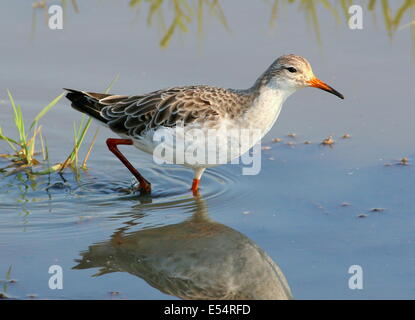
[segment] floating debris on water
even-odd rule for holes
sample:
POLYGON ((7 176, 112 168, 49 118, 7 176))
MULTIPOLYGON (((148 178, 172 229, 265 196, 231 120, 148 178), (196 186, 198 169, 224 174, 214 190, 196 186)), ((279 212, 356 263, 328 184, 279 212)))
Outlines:
POLYGON ((278 138, 274 138, 272 141, 272 142, 277 143, 281 142, 282 140, 283 139, 276 137, 278 138))
POLYGON ((272 148, 269 146, 262 146, 261 149, 264 150, 269 150, 272 148))
POLYGON ((305 140, 307 141, 302 142, 307 145, 312 143, 310 142, 312 141, 305 140))
POLYGON ((343 139, 350 139, 351 137, 351 135, 347 133, 343 135, 342 138, 343 139))
POLYGON ((357 216, 359 218, 365 218, 369 215, 362 213, 357 216))
POLYGON ((295 143, 290 141, 288 142, 286 142, 285 145, 292 147, 296 146, 295 145, 295 143))
POLYGON ((407 157, 403 157, 399 162, 398 164, 401 165, 405 165, 403 166, 409 165, 409 159, 407 157))
POLYGON ((36 294, 28 294, 25 296, 31 299, 34 299, 38 297, 38 295, 36 294))
POLYGON ((321 143, 322 145, 326 145, 331 146, 336 142, 334 141, 332 136, 327 137, 329 138, 324 139, 321 143))
POLYGON ((108 293, 112 296, 115 296, 120 295, 120 292, 118 291, 111 291, 108 293))
POLYGON ((351 204, 347 202, 343 202, 339 205, 342 207, 352 206, 351 205, 351 204))
POLYGON ((408 157, 403 157, 403 158, 398 161, 399 162, 391 163, 384 163, 384 166, 401 165, 399 166, 408 166, 410 165, 410 161, 408 157))
POLYGON ((289 133, 288 135, 287 133, 287 137, 294 138, 296 138, 297 135, 294 133, 289 133))
POLYGON ((382 212, 386 210, 385 208, 374 208, 370 209, 370 212, 382 212))
POLYGON ((243 214, 246 215, 253 213, 250 211, 244 211, 243 214))

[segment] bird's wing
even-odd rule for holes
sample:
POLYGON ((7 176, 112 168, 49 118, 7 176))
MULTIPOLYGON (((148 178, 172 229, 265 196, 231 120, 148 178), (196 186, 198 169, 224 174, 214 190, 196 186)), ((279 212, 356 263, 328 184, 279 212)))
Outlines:
POLYGON ((202 121, 216 120, 220 117, 224 117, 228 113, 240 109, 237 107, 241 104, 240 97, 236 94, 229 90, 214 87, 204 86, 188 86, 186 87, 177 87, 153 92, 145 95, 129 96, 107 96, 99 100, 99 104, 104 105, 100 112, 101 116, 107 120, 107 124, 114 132, 126 134, 133 137, 139 137, 148 130, 155 129, 159 127, 174 127, 179 124, 184 125, 195 122, 202 121))

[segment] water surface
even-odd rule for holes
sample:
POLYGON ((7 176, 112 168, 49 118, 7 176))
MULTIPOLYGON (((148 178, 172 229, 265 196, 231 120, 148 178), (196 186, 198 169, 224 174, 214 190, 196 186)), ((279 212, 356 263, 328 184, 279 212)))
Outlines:
MULTIPOLYGON (((205 10, 202 36, 197 30, 197 19, 189 27, 189 33, 175 33, 165 48, 159 48, 163 35, 156 22, 148 26, 145 5, 139 13, 124 4, 105 1, 90 1, 80 4, 78 14, 69 5, 66 11, 64 30, 52 31, 46 27, 38 10, 34 36, 32 32, 32 8, 27 3, 18 1, 0 5, 1 64, 0 123, 5 132, 13 131, 12 116, 6 93, 9 87, 28 120, 66 87, 102 92, 117 73, 120 77, 111 90, 119 94, 140 93, 174 85, 205 84, 236 88, 248 88, 274 59, 284 53, 296 53, 309 59, 316 75, 344 94, 345 101, 316 89, 304 89, 288 99, 276 125, 264 139, 261 172, 255 176, 242 176, 241 166, 229 165, 208 170, 203 177, 200 200, 189 193, 192 172, 176 166, 156 166, 149 156, 128 147, 121 149, 152 183, 154 191, 151 196, 141 196, 127 192, 132 183, 130 174, 106 148, 105 139, 115 135, 102 127, 88 164, 89 169, 77 175, 70 171, 31 178, 25 174, 2 175, 0 181, 0 275, 5 293, 10 297, 27 298, 32 294, 41 299, 160 299, 225 297, 232 284, 214 279, 235 279, 242 271, 257 280, 240 286, 237 297, 260 298, 333 299, 414 298, 415 256, 413 231, 415 223, 413 199, 414 181, 414 97, 412 77, 415 68, 410 28, 397 31, 389 38, 378 2, 376 24, 365 10, 363 30, 350 30, 321 5, 317 5, 321 44, 307 19, 307 11, 299 10, 296 3, 281 2, 275 27, 269 28, 272 3, 246 1, 220 2, 226 18, 227 29, 217 16, 205 10), (361 265, 364 272, 364 290, 349 290, 350 265, 361 265), (63 267, 64 281, 62 290, 49 290, 50 265, 63 267), (331 134, 337 142, 330 148, 319 143, 331 134), (411 163, 405 166, 395 164, 405 155, 411 163), (216 251, 222 263, 209 261, 216 251), (10 266, 13 283, 5 280, 10 266), (185 272, 193 268, 198 271, 190 276, 185 272), (278 144, 271 141, 276 137, 283 139, 278 144), (341 138, 347 132, 351 139, 341 138), (295 132, 296 138, 286 136, 295 132)), ((63 98, 42 121, 52 163, 62 161, 72 149, 72 124, 81 117, 63 98)), ((172 15, 167 4, 164 9, 166 22, 172 15)), ((402 25, 411 21, 411 14, 402 17, 402 25)), ((0 143, 0 154, 7 151, 7 143, 0 143)), ((0 168, 9 165, 6 159, 0 159, 0 168)), ((92 140, 93 127, 86 141, 92 140)), ((395 14, 399 5, 390 8, 395 14)))

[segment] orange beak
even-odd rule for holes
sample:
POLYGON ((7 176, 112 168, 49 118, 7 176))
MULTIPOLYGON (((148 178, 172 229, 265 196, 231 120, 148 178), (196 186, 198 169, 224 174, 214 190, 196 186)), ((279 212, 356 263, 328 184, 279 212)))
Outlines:
POLYGON ((344 96, 336 90, 325 83, 317 78, 313 77, 315 78, 312 79, 308 82, 310 87, 313 87, 318 88, 331 93, 337 96, 342 99, 344 99, 344 96))

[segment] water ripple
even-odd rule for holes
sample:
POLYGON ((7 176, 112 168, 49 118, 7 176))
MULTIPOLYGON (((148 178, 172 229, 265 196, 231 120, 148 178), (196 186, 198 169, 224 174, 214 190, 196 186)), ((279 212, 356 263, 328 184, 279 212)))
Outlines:
MULTIPOLYGON (((36 177, 10 176, 0 180, 0 196, 0 221, 3 231, 9 234, 24 230, 26 236, 35 237, 41 233, 44 240, 55 237, 63 238, 80 237, 85 235, 100 232, 105 224, 133 224, 140 223, 149 226, 162 225, 187 218, 194 209, 194 197, 190 190, 193 172, 185 168, 176 166, 146 168, 145 176, 152 182, 152 195, 141 195, 134 191, 134 180, 126 181, 127 174, 118 175, 118 171, 90 171, 80 175, 67 171, 61 176, 57 174, 36 177)), ((230 205, 240 197, 244 197, 243 188, 238 183, 237 177, 229 167, 221 167, 206 171, 203 177, 200 193, 206 201, 212 204, 209 208, 209 212, 222 211, 224 206, 230 205)))

